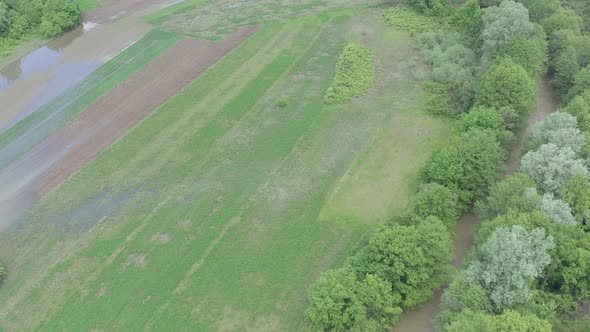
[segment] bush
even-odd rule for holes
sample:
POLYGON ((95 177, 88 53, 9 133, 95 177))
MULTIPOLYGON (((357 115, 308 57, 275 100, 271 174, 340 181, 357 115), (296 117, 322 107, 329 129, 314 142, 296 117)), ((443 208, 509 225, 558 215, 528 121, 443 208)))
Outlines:
POLYGON ((361 96, 373 85, 375 78, 375 69, 372 55, 369 49, 357 43, 350 43, 343 51, 336 65, 336 70, 334 80, 331 87, 326 91, 325 98, 325 103, 330 104, 335 104, 350 100, 355 97, 361 96))
POLYGON ((454 107, 451 97, 449 84, 433 82, 429 82, 425 87, 429 94, 428 98, 426 102, 425 108, 428 113, 433 115, 453 117, 461 113, 461 109, 454 107))
POLYGON ((414 33, 423 32, 437 29, 441 25, 432 18, 420 14, 408 7, 402 6, 397 6, 385 11, 384 16, 386 22, 393 28, 398 30, 411 32, 414 33))

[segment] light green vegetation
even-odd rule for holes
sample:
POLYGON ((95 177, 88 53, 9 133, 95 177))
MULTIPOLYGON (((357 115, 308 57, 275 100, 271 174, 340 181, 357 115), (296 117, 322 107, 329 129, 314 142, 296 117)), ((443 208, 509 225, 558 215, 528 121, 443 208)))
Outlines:
POLYGON ((357 43, 350 43, 344 49, 336 65, 334 80, 332 84, 325 93, 325 102, 328 104, 335 104, 351 100, 352 98, 361 96, 374 84, 375 76, 375 68, 373 56, 369 49, 357 43))
POLYGON ((274 22, 283 22, 289 19, 326 11, 347 8, 355 6, 366 6, 368 2, 364 0, 283 0, 279 2, 275 0, 238 1, 232 0, 219 0, 215 1, 205 0, 188 0, 147 16, 146 21, 158 25, 163 29, 195 36, 201 38, 217 40, 241 27, 256 24, 274 22))
POLYGON ((404 6, 397 6, 387 10, 384 14, 385 21, 394 29, 411 32, 424 32, 434 30, 440 27, 440 24, 431 17, 422 15, 416 12, 412 9, 404 6))
MULTIPOLYGON (((73 118, 93 103, 98 98, 119 84, 128 77, 151 61, 183 37, 177 34, 153 30, 147 35, 138 41, 77 84, 36 111, 5 132, 0 135, 0 149, 10 144, 18 145, 18 149, 10 149, 13 151, 12 160, 22 154, 62 125, 73 118)), ((10 160, 2 160, 6 163, 10 160)))
POLYGON ((79 5, 82 12, 87 12, 100 7, 104 5, 103 1, 97 0, 78 0, 79 5))
POLYGON ((283 331, 303 329, 307 289, 323 270, 341 265, 380 217, 398 211, 414 192, 418 170, 432 150, 445 143, 451 128, 444 120, 431 119, 423 110, 425 95, 423 81, 414 75, 424 68, 408 34, 394 31, 374 18, 382 14, 377 10, 347 10, 300 18, 290 22, 269 24, 178 94, 46 198, 26 217, 27 222, 0 235, 0 255, 11 272, 0 293, 0 324, 8 330, 95 330, 182 330, 189 327, 197 331, 242 329, 283 331), (347 103, 331 106, 323 104, 324 91, 330 86, 341 49, 353 40, 369 47, 380 65, 375 86, 362 97, 347 103), (117 214, 108 209, 109 205, 137 193, 117 214))

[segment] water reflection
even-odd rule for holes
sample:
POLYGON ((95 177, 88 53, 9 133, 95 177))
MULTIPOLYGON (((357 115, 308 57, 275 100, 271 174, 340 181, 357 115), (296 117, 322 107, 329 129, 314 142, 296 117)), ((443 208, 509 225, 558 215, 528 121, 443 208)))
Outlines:
POLYGON ((61 55, 61 50, 70 44, 84 33, 84 27, 80 26, 52 40, 42 47, 32 52, 9 65, 0 71, 0 91, 4 90, 10 85, 20 79, 22 79, 43 71, 47 70, 53 67, 59 62, 61 55))

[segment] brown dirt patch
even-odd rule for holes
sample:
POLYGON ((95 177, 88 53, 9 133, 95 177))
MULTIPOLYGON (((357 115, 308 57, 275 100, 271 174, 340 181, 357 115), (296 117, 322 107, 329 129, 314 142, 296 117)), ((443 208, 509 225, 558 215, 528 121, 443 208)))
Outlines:
POLYGON ((222 42, 215 43, 189 38, 182 40, 158 58, 147 65, 111 91, 99 99, 75 119, 43 141, 18 161, 22 164, 42 165, 50 163, 50 167, 32 181, 32 186, 27 190, 29 194, 34 194, 33 200, 35 201, 57 187, 70 176, 116 141, 134 126, 170 98, 258 30, 258 25, 238 30, 222 42))
POLYGON ((105 5, 90 12, 84 15, 84 20, 97 23, 111 23, 137 12, 158 4, 170 2, 170 0, 107 0, 105 5))

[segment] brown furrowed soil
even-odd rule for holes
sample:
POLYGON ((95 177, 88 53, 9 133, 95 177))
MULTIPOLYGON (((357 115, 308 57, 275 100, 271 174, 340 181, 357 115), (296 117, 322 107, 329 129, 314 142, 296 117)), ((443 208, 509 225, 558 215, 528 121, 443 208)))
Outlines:
POLYGON ((90 12, 83 16, 86 21, 98 23, 111 23, 136 12, 147 8, 151 6, 169 2, 169 0, 107 0, 105 5, 90 12))
POLYGON ((2 176, 19 179, 12 186, 12 196, 22 203, 32 204, 57 187, 70 176, 115 142, 129 130, 192 81, 258 30, 260 26, 251 26, 240 30, 232 34, 222 42, 216 43, 190 38, 183 39, 165 53, 99 99, 75 119, 61 128, 1 172, 2 176))

